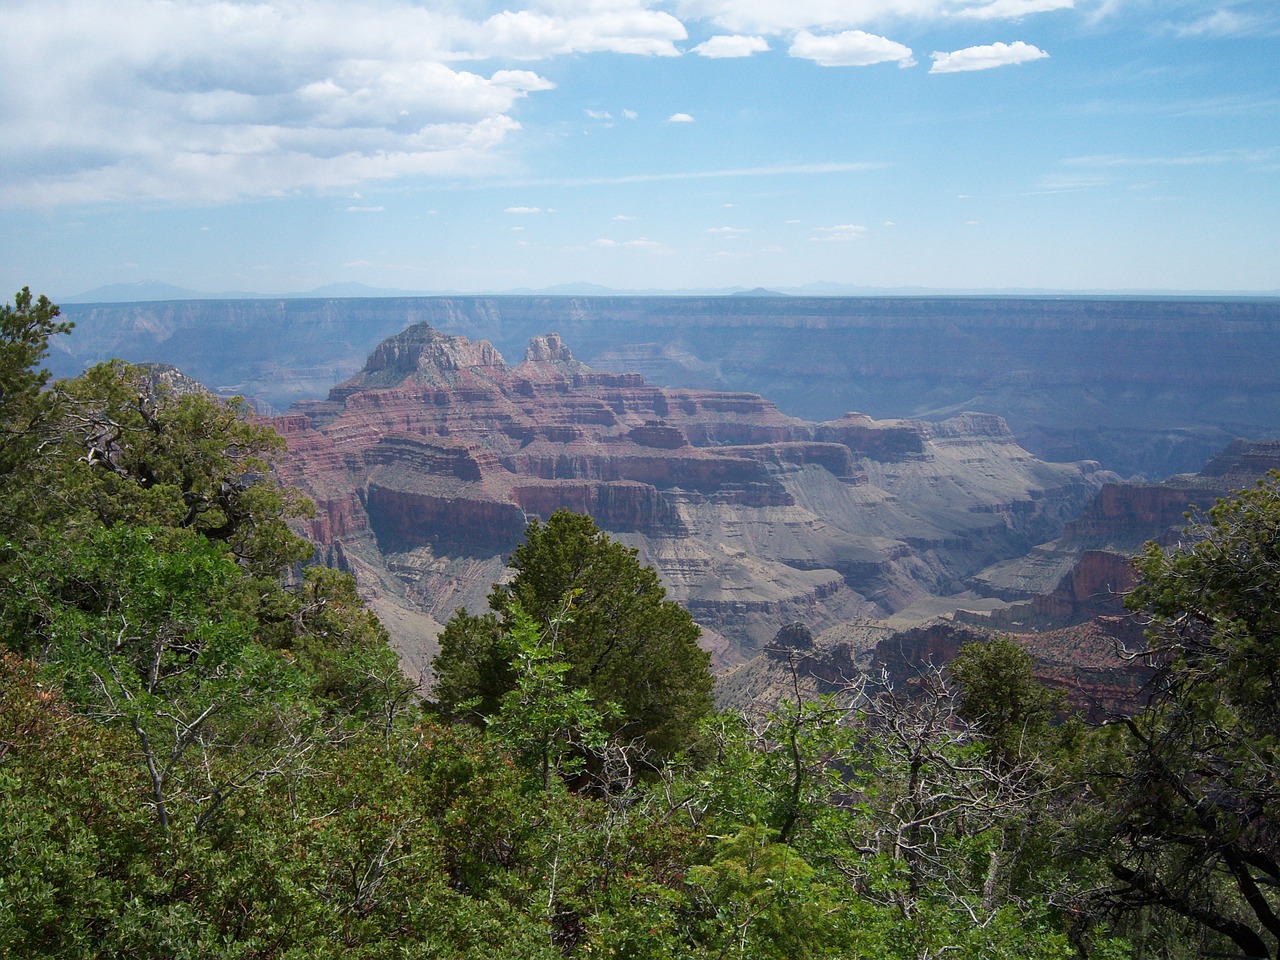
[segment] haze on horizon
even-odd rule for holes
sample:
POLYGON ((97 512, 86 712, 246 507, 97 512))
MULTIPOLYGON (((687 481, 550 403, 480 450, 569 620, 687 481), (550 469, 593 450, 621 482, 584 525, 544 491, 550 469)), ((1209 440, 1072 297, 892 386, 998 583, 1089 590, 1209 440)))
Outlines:
POLYGON ((621 289, 796 287, 819 281, 884 288, 1280 291, 1280 11, 1271 0, 535 0, 505 4, 476 0, 169 0, 8 0, 1 42, 0 260, 6 297, 23 285, 59 298, 108 284, 153 280, 202 291, 292 292, 347 281, 388 288, 487 292, 585 282, 621 289))

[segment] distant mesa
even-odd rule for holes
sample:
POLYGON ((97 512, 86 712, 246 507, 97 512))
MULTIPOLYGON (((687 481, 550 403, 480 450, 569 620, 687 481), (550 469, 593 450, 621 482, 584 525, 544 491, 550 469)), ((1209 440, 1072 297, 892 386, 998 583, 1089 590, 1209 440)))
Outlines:
POLYGON ((790 295, 761 287, 757 287, 750 290, 734 292, 729 296, 741 298, 779 298, 788 296, 790 295))

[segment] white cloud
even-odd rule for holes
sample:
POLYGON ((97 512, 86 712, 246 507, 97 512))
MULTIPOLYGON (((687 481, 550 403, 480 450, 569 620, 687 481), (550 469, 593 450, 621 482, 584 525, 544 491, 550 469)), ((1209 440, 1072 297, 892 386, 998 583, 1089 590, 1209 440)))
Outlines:
POLYGON ((821 235, 810 237, 810 242, 840 242, 861 239, 867 231, 866 226, 851 224, 840 224, 831 226, 816 228, 814 232, 821 235))
POLYGON ((1222 8, 1187 24, 1173 26, 1174 33, 1183 37, 1236 37, 1250 35, 1265 25, 1265 21, 1258 17, 1239 13, 1230 9, 1222 8))
POLYGON ((789 50, 790 56, 812 60, 825 67, 844 66, 865 66, 887 62, 897 62, 903 67, 914 66, 915 62, 910 48, 881 36, 865 33, 859 29, 832 35, 817 36, 804 30, 797 34, 789 50))
POLYGON ((584 111, 589 118, 599 120, 612 120, 612 115, 607 111, 600 111, 588 109, 584 111))
POLYGON ((369 213, 370 212, 383 212, 386 208, 383 206, 349 206, 345 208, 347 212, 369 213))
POLYGON ((562 14, 505 10, 492 16, 470 34, 475 38, 469 55, 480 58, 497 57, 532 60, 574 53, 606 52, 658 56, 679 56, 675 41, 687 39, 687 33, 682 23, 670 14, 648 9, 643 0, 625 0, 620 3, 597 5, 543 4, 548 7, 567 7, 562 14))
POLYGON ((940 21, 952 18, 1012 19, 1074 7, 1074 0, 677 0, 675 10, 683 19, 708 19, 718 28, 737 34, 785 35, 804 30, 835 31, 868 27, 894 21, 940 21))
POLYGON ((4 0, 4 30, 0 32, 0 136, 7 146, 0 158, 0 203, 31 205, 142 199, 211 202, 351 187, 370 180, 407 177, 474 176, 509 168, 501 149, 521 128, 512 111, 519 100, 555 86, 534 70, 464 69, 462 62, 500 57, 525 61, 592 52, 676 56, 687 33, 679 20, 645 0, 532 0, 530 9, 467 17, 474 4, 423 4, 414 0, 262 0, 239 2, 191 0, 4 0))
POLYGON ((769 43, 764 38, 757 36, 728 35, 715 36, 692 48, 691 52, 696 53, 703 57, 714 59, 747 57, 755 53, 769 51, 769 43))
POLYGON ((597 239, 593 242, 593 246, 609 249, 636 249, 654 252, 663 252, 667 250, 666 246, 659 242, 650 240, 644 237, 625 241, 617 241, 606 238, 597 239))
POLYGON ((1074 0, 991 0, 987 2, 964 7, 957 11, 957 15, 962 17, 985 20, 1002 19, 1018 19, 1034 14, 1074 8, 1074 0))
POLYGON ((635 110, 629 109, 625 109, 622 111, 622 115, 625 119, 634 120, 638 118, 638 114, 635 110))
POLYGON ((1021 40, 1010 44, 998 42, 989 45, 975 46, 952 52, 936 52, 932 54, 933 64, 929 72, 936 74, 985 70, 1008 65, 1013 65, 1048 58, 1050 54, 1021 40))
POLYGON ((618 222, 625 222, 634 220, 636 218, 632 216, 620 214, 615 216, 611 219, 618 222))
POLYGON ((504 209, 504 213, 510 214, 525 215, 538 214, 542 212, 541 208, 534 206, 513 206, 504 209))
POLYGON ((728 237, 733 237, 740 236, 749 232, 746 228, 738 228, 727 226, 722 227, 708 228, 706 232, 710 234, 728 237))
POLYGON ((675 123, 693 123, 694 119, 689 113, 674 113, 668 118, 668 122, 675 123))

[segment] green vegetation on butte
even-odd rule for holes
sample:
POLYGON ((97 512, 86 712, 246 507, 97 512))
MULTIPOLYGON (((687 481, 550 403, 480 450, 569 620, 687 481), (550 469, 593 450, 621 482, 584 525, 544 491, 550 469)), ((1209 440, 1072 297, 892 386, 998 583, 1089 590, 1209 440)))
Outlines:
POLYGON ((1029 658, 1011 641, 966 647, 948 674, 928 673, 895 690, 866 680, 827 700, 788 703, 763 724, 710 709, 710 681, 690 616, 665 598, 655 575, 585 518, 562 513, 530 526, 488 615, 456 617, 442 646, 434 704, 418 696, 347 575, 307 564, 312 549, 288 528, 309 507, 271 477, 281 442, 238 405, 217 400, 165 372, 112 363, 51 387, 39 369, 51 334, 64 331, 54 306, 23 291, 0 315, 0 948, 5 957, 522 958, 990 958, 1275 956, 1277 938, 1277 679, 1280 675, 1280 478, 1215 507, 1174 552, 1147 551, 1132 603, 1151 620, 1149 655, 1160 668, 1145 712, 1096 728, 1074 719, 1031 675, 1029 658))

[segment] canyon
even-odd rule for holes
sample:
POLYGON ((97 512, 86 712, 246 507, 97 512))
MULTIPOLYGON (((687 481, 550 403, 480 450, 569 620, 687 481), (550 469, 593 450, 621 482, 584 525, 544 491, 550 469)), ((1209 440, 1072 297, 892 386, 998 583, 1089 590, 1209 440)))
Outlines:
POLYGON ((1280 419, 1280 385, 1273 360, 1280 355, 1280 299, 944 297, 448 297, 187 301, 67 305, 63 314, 77 324, 73 335, 56 339, 50 365, 56 376, 75 375, 88 364, 113 357, 170 363, 219 392, 244 394, 264 409, 285 410, 293 401, 323 396, 332 385, 356 373, 380 341, 422 321, 446 333, 489 342, 504 356, 520 357, 530 337, 557 330, 590 367, 616 373, 635 372, 664 387, 761 394, 790 416, 822 422, 855 410, 877 419, 902 417, 939 422, 967 410, 1000 416, 1027 450, 1048 461, 1096 460, 1123 476, 1155 479, 1195 470, 1234 438, 1270 437, 1280 419))
POLYGON ((795 686, 821 693, 868 673, 907 683, 913 671, 947 662, 961 643, 1000 632, 1014 634, 1037 659, 1039 675, 1096 718, 1139 707, 1149 666, 1141 662, 1142 626, 1120 603, 1133 578, 1128 559, 1149 539, 1173 543, 1192 504, 1203 507, 1280 465, 1274 434, 1280 400, 1273 360, 1280 352, 1280 305, 1273 301, 938 298, 438 298, 375 300, 187 302, 72 306, 76 332, 58 340, 52 368, 64 376, 107 356, 171 362, 221 392, 248 394, 264 411, 293 407, 272 421, 290 442, 283 473, 320 507, 307 529, 324 561, 351 570, 394 637, 411 672, 426 677, 440 623, 461 605, 479 611, 528 519, 563 508, 585 512, 657 568, 669 590, 701 623, 720 678, 721 703, 763 709, 795 686))
POLYGON ((758 394, 657 388, 638 374, 601 372, 577 360, 556 333, 532 337, 522 362, 509 366, 495 347, 418 324, 380 343, 357 375, 330 390, 327 400, 299 402, 272 422, 290 444, 282 475, 313 498, 319 508, 307 531, 327 561, 352 570, 420 673, 432 649, 432 628, 461 605, 478 611, 529 519, 564 508, 586 513, 657 569, 672 596, 693 613, 722 672, 758 654, 781 626, 799 619, 816 632, 853 620, 881 619, 916 603, 966 590, 965 579, 1055 536, 1114 475, 1092 463, 1043 463, 1019 446, 1002 419, 967 413, 943 421, 877 420, 857 413, 818 423, 788 416, 758 394))

